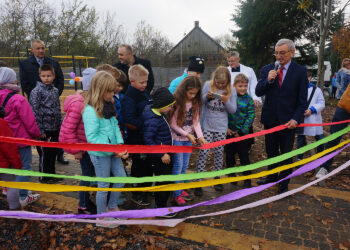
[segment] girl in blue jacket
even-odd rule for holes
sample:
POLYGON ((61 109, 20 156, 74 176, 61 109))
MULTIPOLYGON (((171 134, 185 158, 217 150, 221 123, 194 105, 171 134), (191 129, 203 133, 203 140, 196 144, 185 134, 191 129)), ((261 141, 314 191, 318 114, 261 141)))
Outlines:
MULTIPOLYGON (((124 142, 115 116, 116 110, 112 101, 116 85, 116 81, 111 74, 101 71, 96 73, 91 82, 91 86, 85 99, 85 107, 82 115, 87 142, 98 144, 123 144, 124 142)), ((110 177, 110 172, 116 177, 125 177, 126 175, 121 159, 121 158, 125 159, 129 156, 127 152, 121 153, 90 151, 88 152, 95 169, 96 176, 106 178, 110 177)), ((107 206, 107 191, 98 191, 96 195, 97 211, 98 214, 115 211, 118 211, 117 201, 120 195, 120 192, 112 192, 107 206)), ((109 188, 109 182, 98 182, 98 188, 109 188)), ((121 188, 125 184, 119 183, 114 183, 112 188, 121 188)), ((112 225, 105 224, 100 221, 96 226, 111 227, 112 225)), ((99 220, 115 220, 112 218, 107 217, 98 219, 99 220)))

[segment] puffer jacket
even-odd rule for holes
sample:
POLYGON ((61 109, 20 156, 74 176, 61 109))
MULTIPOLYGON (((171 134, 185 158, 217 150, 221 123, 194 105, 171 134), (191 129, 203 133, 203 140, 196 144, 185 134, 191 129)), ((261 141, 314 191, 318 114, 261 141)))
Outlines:
POLYGON ((341 98, 343 94, 347 88, 350 82, 350 70, 348 69, 343 68, 338 71, 335 82, 338 89, 337 98, 338 100, 341 99, 341 98))
MULTIPOLYGON (((84 124, 84 128, 87 140, 87 142, 97 144, 110 144, 114 145, 118 144, 122 144, 124 143, 116 117, 114 116, 109 119, 101 118, 98 117, 95 110, 91 105, 87 105, 84 110, 82 115, 84 124)), ((99 156, 105 157, 113 155, 113 152, 88 151, 90 155, 99 156)))
MULTIPOLYGON (((82 111, 84 107, 84 98, 79 92, 74 95, 68 96, 64 104, 63 109, 66 115, 62 123, 59 138, 59 142, 70 143, 85 143, 87 142, 84 129, 84 125, 82 117, 82 111)), ((77 154, 80 150, 64 149, 67 153, 72 154, 77 154)))
MULTIPOLYGON (((171 131, 170 126, 164 115, 153 112, 150 105, 145 107, 142 115, 144 127, 143 125, 143 135, 144 145, 172 145, 173 143, 171 131)), ((160 157, 164 154, 153 154, 151 155, 160 157)))
MULTIPOLYGON (((9 126, 13 133, 14 137, 19 138, 31 139, 35 139, 40 136, 40 131, 37 125, 35 117, 31 107, 26 99, 21 95, 15 93, 8 101, 5 107, 6 115, 4 119, 7 121, 9 126)), ((12 90, 6 89, 2 89, 0 92, 0 105, 2 105, 7 96, 12 90)), ((18 144, 16 145, 20 148, 28 146, 28 145, 18 144)))
MULTIPOLYGON (((10 143, 0 142, 0 168, 10 168, 21 169, 22 167, 22 162, 16 144, 10 143)), ((0 136, 11 137, 13 137, 13 134, 10 128, 5 120, 0 118, 0 136)))
POLYGON ((36 87, 32 91, 30 95, 30 102, 39 128, 42 134, 46 131, 56 131, 60 129, 61 121, 61 114, 59 97, 59 93, 57 88, 52 84, 46 85, 38 81, 36 87))

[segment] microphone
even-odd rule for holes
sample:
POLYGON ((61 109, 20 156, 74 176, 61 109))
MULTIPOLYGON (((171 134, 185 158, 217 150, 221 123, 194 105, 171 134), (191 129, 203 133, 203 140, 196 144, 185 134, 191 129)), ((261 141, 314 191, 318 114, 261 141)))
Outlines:
POLYGON ((276 60, 278 61, 275 61, 274 66, 275 64, 274 69, 276 72, 277 70, 280 65, 280 61, 276 60))

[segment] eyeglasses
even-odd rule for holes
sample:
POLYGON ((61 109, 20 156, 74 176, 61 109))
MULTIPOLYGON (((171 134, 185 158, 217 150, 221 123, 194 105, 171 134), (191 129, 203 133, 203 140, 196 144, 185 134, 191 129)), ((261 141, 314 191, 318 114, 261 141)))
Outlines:
POLYGON ((287 54, 287 53, 291 51, 274 51, 276 52, 272 55, 277 56, 278 55, 283 56, 287 54))

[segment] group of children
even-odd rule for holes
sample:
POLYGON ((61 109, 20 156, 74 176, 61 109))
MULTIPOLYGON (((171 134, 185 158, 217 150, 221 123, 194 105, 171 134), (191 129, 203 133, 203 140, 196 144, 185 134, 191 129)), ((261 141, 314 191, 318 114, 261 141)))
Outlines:
MULTIPOLYGON (((7 122, 15 137, 75 143, 147 145, 173 145, 184 146, 199 145, 245 135, 251 133, 255 114, 254 102, 247 92, 249 79, 243 74, 237 74, 232 87, 230 73, 226 67, 220 66, 214 72, 211 80, 202 85, 200 78, 196 76, 185 76, 172 94, 168 89, 163 87, 155 90, 151 96, 146 89, 149 71, 140 65, 131 66, 128 73, 130 82, 125 94, 120 91, 127 86, 127 78, 125 74, 112 66, 104 63, 95 69, 89 68, 83 71, 83 90, 67 97, 63 109, 66 114, 62 123, 60 104, 57 90, 52 84, 55 75, 53 68, 49 65, 40 66, 40 81, 32 92, 28 103, 24 97, 18 94, 19 88, 16 84, 15 78, 3 80, 0 72, 0 104, 4 105, 4 101, 9 93, 14 93, 14 97, 9 100, 5 109, 7 115, 4 120, 0 119, 0 125, 6 127, 7 122)), ((132 158, 131 177, 141 177, 157 175, 182 174, 186 173, 190 157, 189 153, 136 154, 93 151, 88 152, 69 149, 64 150, 80 161, 82 175, 106 178, 112 176, 125 177, 126 173, 122 159, 132 158)), ((102 213, 119 210, 121 192, 98 191, 96 195, 96 204, 90 200, 89 192, 79 192, 79 213, 102 213)), ((0 166, 31 170, 31 147, 24 145, 18 145, 21 162, 15 152, 7 155, 5 150, 0 155, 0 166), (9 158, 7 164, 2 164, 4 157, 9 158)), ((226 167, 236 166, 234 153, 238 154, 242 166, 250 163, 249 156, 252 140, 245 140, 226 145, 226 167)), ((155 207, 166 207, 169 197, 175 205, 184 205, 194 197, 186 190, 178 190, 174 192, 155 192, 155 207)), ((309 108, 305 113, 306 120, 314 114, 319 115, 324 107, 324 100, 318 90, 310 85, 309 96, 314 92, 309 108)), ((55 173, 54 159, 55 149, 43 147, 43 173, 55 173)), ((18 209, 18 204, 14 200, 20 201, 29 197, 37 200, 39 196, 24 190, 19 191, 20 199, 16 198, 13 190, 7 190, 11 197, 10 209, 18 209)), ((224 146, 214 147, 214 170, 222 170, 224 155, 224 146)), ((131 200, 142 207, 150 204, 147 192, 133 192, 131 200)), ((209 150, 200 150, 196 164, 197 172, 204 172, 209 150)), ((304 134, 309 135, 306 130, 298 138, 298 147, 303 146, 305 139, 304 134)), ((105 220, 115 220, 115 218, 98 218, 97 226, 111 226, 102 222, 105 220)), ((43 177, 40 182, 49 183, 56 183, 58 179, 43 177)), ((111 187, 109 182, 97 182, 99 188, 111 187)), ((203 192, 201 188, 196 188, 193 193, 197 196, 201 196, 203 192)), ((151 183, 138 183, 134 187, 143 187, 151 185, 151 183)), ((0 130, 6 136, 13 136, 8 129, 0 130)), ((1 179, 14 180, 13 176, 1 175, 1 179)), ((222 191, 224 187, 220 184, 213 187, 218 191, 222 191)), ((251 180, 246 180, 243 187, 251 187, 251 180)), ((112 187, 121 188, 125 184, 113 183, 112 187)), ((311 134, 321 138, 319 129, 311 134)), ((81 181, 80 186, 90 186, 89 182, 81 181)), ((17 181, 28 181, 28 177, 20 177, 17 181)), ((314 122, 319 122, 318 117, 314 122)), ((247 171, 244 175, 251 174, 247 171)))

